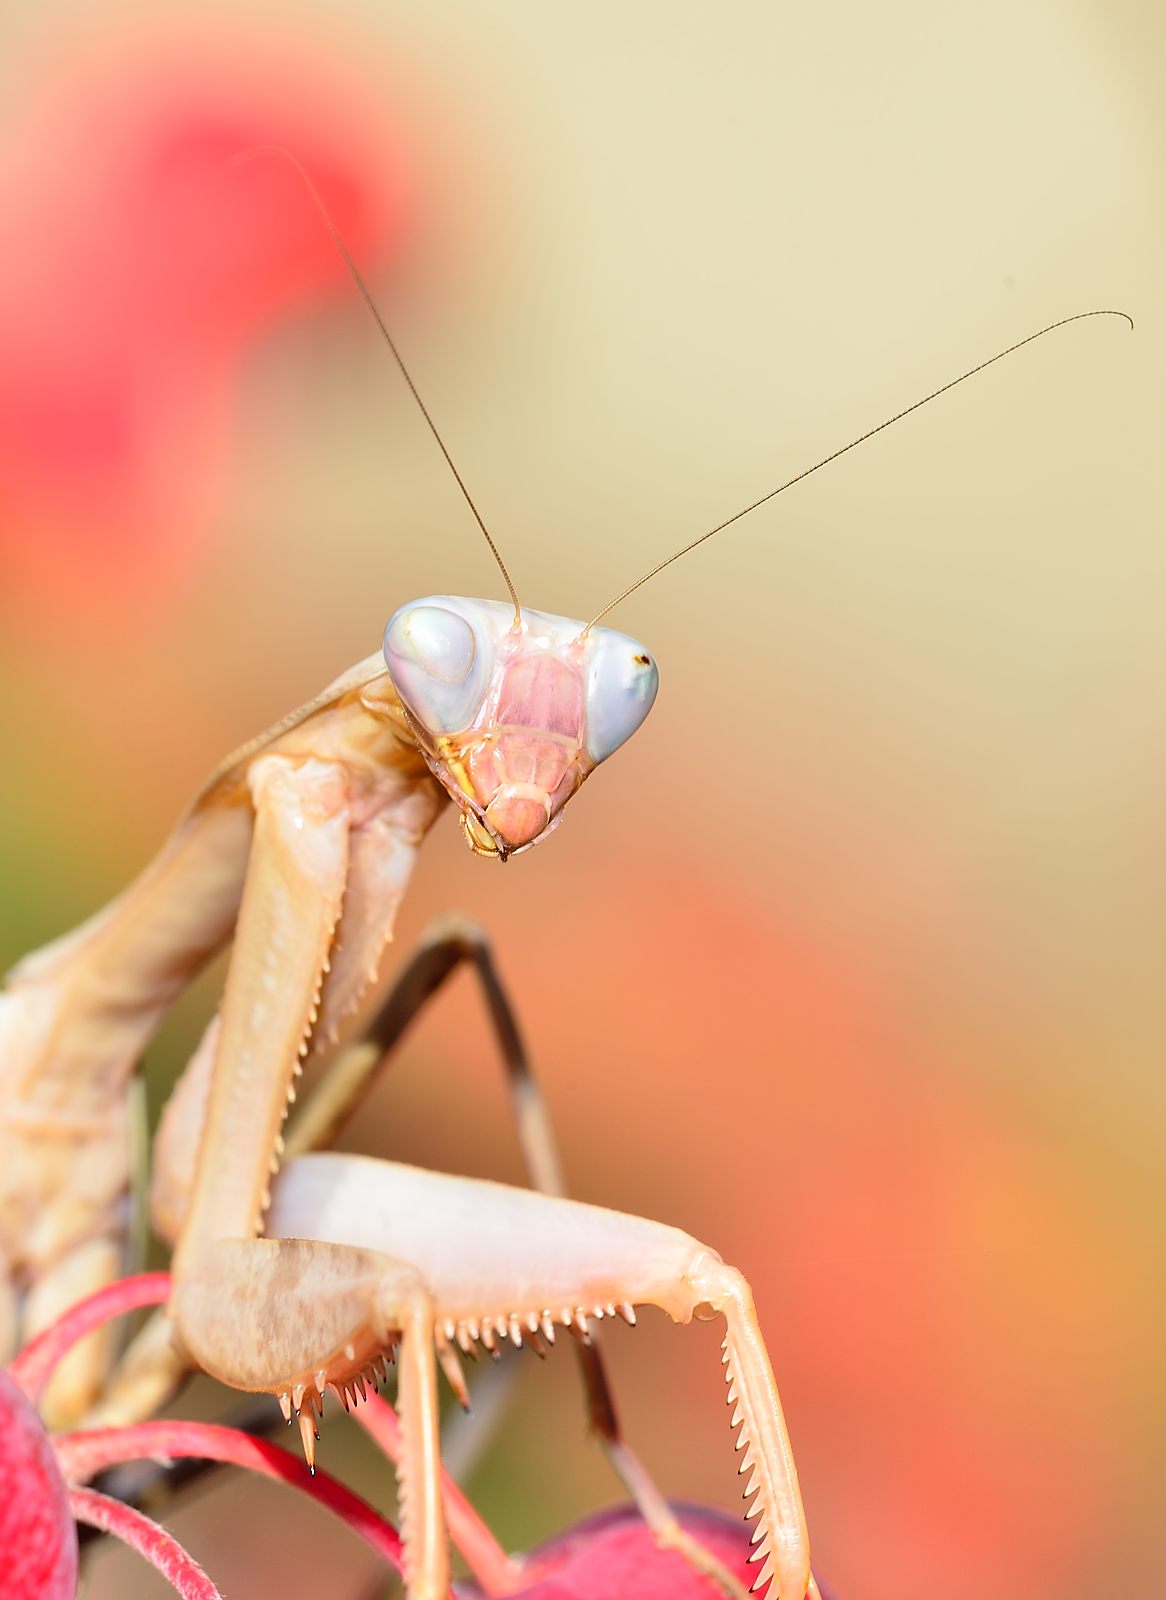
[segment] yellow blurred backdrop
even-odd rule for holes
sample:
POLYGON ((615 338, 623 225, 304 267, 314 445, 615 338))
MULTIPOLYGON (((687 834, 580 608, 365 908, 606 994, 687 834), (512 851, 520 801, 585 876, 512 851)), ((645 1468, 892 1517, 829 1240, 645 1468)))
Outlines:
MULTIPOLYGON (((639 5, 103 4, 48 0, 0 14, 0 771, 0 967, 92 911, 137 870, 217 757, 376 648, 389 612, 418 593, 500 594, 489 556, 295 180, 273 167, 227 167, 239 143, 291 142, 334 207, 527 603, 584 617, 670 550, 946 379, 1059 315, 1112 304, 1136 316, 1066 328, 967 384, 735 527, 637 594, 612 618, 659 657, 661 698, 642 734, 586 789, 551 844, 502 869, 471 859, 448 821, 427 846, 399 929, 402 950, 438 911, 461 908, 492 932, 556 1119, 573 1193, 684 1225, 751 1278, 794 1438, 820 1573, 846 1600, 963 1600, 998 1592, 1060 1600, 1154 1592, 1161 1568, 1164 788, 1162 395, 1166 164, 1161 11, 1143 4, 639 5)), ((492 1046, 468 979, 421 1024, 348 1143, 458 1172, 519 1177, 492 1046)), ((715 1330, 656 1321, 607 1340, 627 1432, 671 1496, 736 1504, 715 1330)), ((618 1494, 584 1431, 571 1362, 530 1363, 468 1489, 511 1547, 530 1545, 618 1494)), ((267 1486, 211 1490, 177 1519, 196 1555, 233 1594, 369 1594, 374 1564, 343 1531, 267 1486)), ((214 998, 208 981, 150 1054, 152 1096, 161 1101, 214 998)), ((94 1561, 87 1594, 155 1596, 161 1584, 116 1553, 94 1561)), ((391 1507, 384 1469, 352 1456, 361 1489, 391 1507)), ((348 1461, 347 1423, 324 1429, 324 1463, 348 1461)))

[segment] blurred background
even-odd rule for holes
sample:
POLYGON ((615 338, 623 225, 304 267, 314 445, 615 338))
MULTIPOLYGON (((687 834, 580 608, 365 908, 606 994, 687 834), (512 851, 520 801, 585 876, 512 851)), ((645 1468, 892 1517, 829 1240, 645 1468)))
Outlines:
MULTIPOLYGON (((137 871, 216 759, 372 650, 400 602, 435 590, 499 596, 499 576, 296 177, 280 162, 228 163, 245 146, 284 143, 311 172, 361 265, 528 604, 584 617, 670 550, 939 383, 1055 317, 1105 304, 1135 315, 1066 328, 939 401, 720 537, 639 593, 612 618, 658 656, 662 693, 644 732, 587 787, 552 843, 504 869, 471 859, 450 819, 428 843, 398 930, 402 953, 438 911, 459 907, 488 926, 515 994, 579 1196, 675 1222, 711 1243, 751 1278, 796 1447, 819 1573, 848 1600, 959 1600, 998 1591, 1059 1600, 1153 1592, 1163 1563, 1162 1201, 1164 787, 1162 389, 1166 241, 1161 11, 1145 4, 788 5, 429 8, 418 3, 44 4, 0 11, 0 967, 89 914, 137 871)), ((510 1179, 520 1171, 492 1045, 466 978, 420 1025, 348 1144, 441 1168, 510 1179)), ((649 1318, 606 1339, 627 1433, 671 1496, 737 1504, 716 1329, 649 1318)), ((562 1352, 542 1366, 523 1355, 514 1400, 467 1486, 508 1546, 526 1547, 619 1495, 584 1427, 573 1364, 562 1352)), ((325 1514, 237 1478, 201 1495, 175 1522, 226 1593, 377 1594, 374 1560, 325 1514)), ((149 1059, 158 1105, 214 1002, 214 973, 180 1009, 149 1059)), ((325 1426, 322 1459, 391 1510, 387 1478, 342 1417, 325 1426)), ((168 1593, 127 1556, 92 1563, 89 1596, 168 1593)))

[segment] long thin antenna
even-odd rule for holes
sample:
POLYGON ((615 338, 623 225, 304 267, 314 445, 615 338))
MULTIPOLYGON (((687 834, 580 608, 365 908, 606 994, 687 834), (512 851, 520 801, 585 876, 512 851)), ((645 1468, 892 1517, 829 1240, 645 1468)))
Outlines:
POLYGON ((691 541, 659 563, 620 593, 592 618, 583 632, 588 631, 618 605, 670 565, 715 535, 809 476, 943 394, 1028 344, 1067 324, 1097 316, 1117 316, 1127 321, 1132 331, 1134 324, 1132 317, 1122 310, 1095 309, 1062 318, 1029 335, 969 369, 831 453, 691 541))
POLYGON ((233 166, 267 155, 278 155, 286 159, 298 173, 319 213, 336 248, 370 312, 435 440, 501 572, 515 609, 515 626, 521 625, 521 607, 517 593, 501 554, 464 482, 436 425, 418 390, 361 274, 309 175, 295 156, 284 147, 271 145, 250 148, 230 158, 233 166))

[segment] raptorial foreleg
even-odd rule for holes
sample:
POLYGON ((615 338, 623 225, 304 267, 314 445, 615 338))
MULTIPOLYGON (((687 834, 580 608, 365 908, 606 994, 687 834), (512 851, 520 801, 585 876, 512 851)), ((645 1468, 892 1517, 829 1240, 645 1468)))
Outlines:
MULTIPOLYGON (((362 1038, 342 1052, 287 1130, 286 1157, 328 1148, 364 1100, 413 1021, 461 966, 468 965, 477 977, 505 1070, 512 1114, 531 1186, 541 1193, 563 1197, 567 1191, 551 1117, 532 1067, 516 1016, 486 933, 463 917, 449 915, 432 924, 369 1023, 362 1038)), ((615 1472, 663 1547, 675 1549, 694 1567, 710 1576, 725 1593, 737 1600, 745 1593, 731 1571, 683 1527, 640 1459, 624 1438, 598 1336, 573 1341, 585 1393, 589 1427, 603 1448, 615 1472)))
MULTIPOLYGON (((26 958, 9 974, 0 997, 0 1254, 9 1282, 0 1295, 10 1305, 11 1339, 26 1340, 81 1296, 100 1287, 122 1268, 129 1209, 128 1189, 135 1138, 128 1088, 141 1054, 177 993, 232 932, 251 835, 251 816, 245 804, 198 809, 187 817, 135 884, 83 927, 26 958)), ((108 1353, 100 1336, 81 1342, 61 1364, 44 1399, 45 1414, 61 1425, 74 1420, 102 1386, 108 1353)))
POLYGON ((309 1230, 321 1240, 358 1249, 375 1249, 415 1267, 432 1301, 436 1339, 450 1349, 478 1340, 489 1348, 499 1339, 553 1338, 557 1327, 588 1333, 590 1320, 619 1315, 632 1322, 636 1305, 657 1305, 678 1322, 720 1315, 725 1318, 724 1361, 746 1485, 759 1587, 773 1578, 775 1600, 802 1600, 811 1582, 807 1531, 790 1444, 748 1283, 713 1251, 677 1229, 603 1209, 497 1184, 443 1175, 360 1157, 318 1153, 291 1162, 280 1176, 268 1220, 269 1233, 290 1239, 309 1230))
MULTIPOLYGON (((286 1158, 328 1145, 361 1105, 415 1019, 460 967, 468 964, 479 981, 504 1066, 518 1138, 533 1188, 560 1197, 566 1190, 551 1119, 531 1065, 513 1007, 485 933, 460 916, 435 921, 396 978, 391 989, 364 1024, 364 1034, 341 1050, 300 1110, 290 1120, 285 1136, 286 1158)), ((737 1600, 745 1593, 730 1570, 685 1530, 622 1433, 597 1333, 573 1342, 584 1386, 589 1424, 619 1478, 663 1546, 677 1550, 693 1566, 713 1578, 725 1593, 737 1600)), ((200 1141, 218 1022, 213 1023, 165 1113, 160 1140, 162 1159, 156 1168, 152 1196, 155 1224, 163 1236, 176 1237, 186 1212, 189 1166, 200 1141)), ((181 1364, 163 1332, 148 1326, 138 1337, 95 1420, 105 1425, 161 1403, 181 1379, 181 1364)), ((346 994, 353 988, 342 948, 354 881, 364 881, 359 860, 354 860, 329 981, 346 994)), ((456 1371, 456 1355, 445 1345, 439 1351, 451 1374, 456 1371)), ((370 896, 363 892, 356 905, 365 906, 370 896)))
POLYGON ((403 1449, 397 1470, 400 1525, 408 1600, 449 1600, 449 1565, 440 1487, 439 1425, 432 1302, 417 1270, 378 1251, 301 1239, 220 1240, 204 1252, 175 1289, 170 1306, 187 1352, 199 1366, 234 1388, 276 1395, 287 1419, 297 1416, 307 1461, 314 1467, 316 1427, 327 1387, 354 1405, 367 1384, 385 1380, 387 1362, 396 1362, 403 1449))
POLYGON ((407 1465, 402 1477, 403 1526, 410 1548, 409 1581, 415 1600, 446 1600, 448 1569, 437 1482, 437 1417, 432 1326, 426 1291, 412 1268, 389 1260, 379 1251, 255 1237, 262 1225, 288 1101, 314 1022, 346 885, 352 810, 345 771, 327 762, 264 756, 253 763, 249 775, 256 816, 254 837, 215 1048, 193 1194, 173 1262, 174 1290, 170 1307, 179 1344, 187 1358, 234 1388, 280 1393, 287 1410, 300 1409, 309 1457, 312 1445, 312 1412, 303 1413, 304 1397, 356 1381, 399 1344, 407 1465))
MULTIPOLYGON (((307 1122, 301 1115, 287 1131, 287 1142, 303 1144, 305 1125, 316 1130, 314 1137, 331 1138, 359 1103, 373 1067, 381 1060, 381 1047, 362 1038, 344 1044, 386 987, 380 970, 418 848, 442 803, 437 794, 389 774, 384 775, 371 807, 364 796, 365 814, 348 830, 341 909, 323 972, 315 972, 308 952, 308 996, 288 995, 289 1004, 302 1010, 304 1069, 327 1072, 306 1100, 307 1122)), ((235 1047, 222 1041, 223 1012, 212 1019, 162 1113, 155 1142, 150 1189, 151 1220, 158 1236, 175 1246, 187 1222, 214 1075, 219 1066, 229 1071, 237 1057, 235 1047)), ((171 1340, 169 1321, 159 1312, 141 1329, 87 1420, 89 1426, 123 1426, 153 1413, 175 1393, 187 1370, 171 1340)), ((258 879, 251 899, 261 899, 263 881, 294 880, 295 828, 287 847, 264 845, 274 864, 265 880, 258 879)), ((268 810, 278 807, 276 795, 268 792, 270 773, 280 773, 285 786, 299 781, 295 763, 269 761, 261 790, 268 810)), ((319 878, 302 883, 296 917, 310 920, 324 886, 319 878)), ((257 965, 244 955, 235 989, 254 987, 257 965)), ((341 771, 316 762, 305 773, 332 773, 327 782, 340 795, 341 771)), ((278 908, 273 908, 275 941, 286 935, 278 908)), ((395 1010, 400 984, 395 984, 383 1006, 395 1010)), ((295 987, 293 973, 281 967, 278 983, 295 987)), ((336 880, 323 896, 337 895, 340 865, 336 880)), ((282 1149, 284 1135, 275 1135, 275 1151, 282 1149)))

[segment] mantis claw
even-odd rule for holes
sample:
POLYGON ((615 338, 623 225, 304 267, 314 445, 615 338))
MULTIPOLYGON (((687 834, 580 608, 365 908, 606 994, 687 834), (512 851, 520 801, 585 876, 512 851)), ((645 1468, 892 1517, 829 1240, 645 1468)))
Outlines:
MULTIPOLYGON (((299 1235, 309 1225, 331 1242, 316 1249, 347 1249, 355 1271, 366 1253, 409 1264, 417 1279, 412 1291, 394 1300, 388 1319, 398 1332, 401 1357, 417 1371, 419 1340, 442 1362, 453 1353, 459 1329, 477 1324, 481 1343, 497 1355, 496 1340, 550 1320, 546 1302, 564 1304, 560 1319, 577 1338, 586 1338, 588 1309, 654 1304, 680 1322, 723 1315, 726 1326, 722 1356, 744 1487, 757 1589, 773 1579, 774 1600, 802 1600, 810 1580, 808 1541, 796 1475, 778 1396, 746 1279, 706 1247, 677 1229, 570 1201, 359 1157, 320 1154, 298 1158, 285 1168, 276 1187, 266 1243, 307 1250, 299 1235), (513 1239, 523 1238, 523 1300, 513 1300, 513 1239)), ((662 1502, 652 1526, 739 1600, 741 1586, 688 1546, 662 1502)), ((643 1473, 623 1446, 618 1447, 628 1479, 642 1485, 643 1473)), ((432 1515, 419 1501, 419 1517, 432 1515)))

